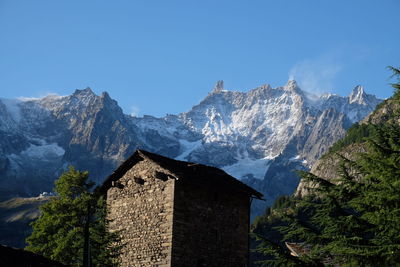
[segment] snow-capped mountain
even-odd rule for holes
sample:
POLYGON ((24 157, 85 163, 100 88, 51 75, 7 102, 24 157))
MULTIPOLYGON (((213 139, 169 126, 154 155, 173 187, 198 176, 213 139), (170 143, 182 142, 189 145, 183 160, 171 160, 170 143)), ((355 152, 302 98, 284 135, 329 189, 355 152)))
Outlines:
POLYGON ((80 169, 89 170, 92 179, 99 183, 121 162, 125 159, 138 147, 170 157, 216 166, 262 191, 270 201, 278 195, 291 193, 297 186, 298 178, 291 172, 293 168, 308 168, 335 141, 342 137, 349 126, 369 114, 380 101, 374 96, 366 94, 361 86, 356 86, 348 98, 335 95, 314 96, 301 90, 294 81, 289 81, 285 86, 276 88, 265 85, 246 92, 240 92, 225 90, 220 80, 206 98, 187 112, 160 118, 150 116, 134 117, 124 114, 118 105, 106 92, 97 97, 90 89, 77 90, 71 96, 49 96, 38 99, 0 99, 0 195, 6 196, 17 195, 27 196, 36 195, 43 191, 50 191, 55 178, 71 164, 80 169))

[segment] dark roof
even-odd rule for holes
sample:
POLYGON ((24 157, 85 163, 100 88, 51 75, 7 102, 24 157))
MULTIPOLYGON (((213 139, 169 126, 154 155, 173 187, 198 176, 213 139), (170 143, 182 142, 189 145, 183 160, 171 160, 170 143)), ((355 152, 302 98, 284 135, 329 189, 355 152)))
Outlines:
POLYGON ((14 248, 2 245, 0 245, 0 266, 17 267, 64 267, 65 265, 55 261, 46 258, 42 256, 26 250, 14 248))
POLYGON ((188 179, 205 184, 206 183, 214 186, 218 188, 229 188, 230 190, 242 192, 259 199, 262 199, 263 195, 257 191, 231 176, 222 170, 217 168, 200 164, 190 162, 180 161, 169 158, 143 150, 137 150, 134 154, 119 166, 104 182, 100 188, 100 192, 105 193, 111 186, 113 181, 116 181, 120 178, 137 163, 147 158, 159 165, 163 168, 168 170, 176 176, 177 178, 188 179))

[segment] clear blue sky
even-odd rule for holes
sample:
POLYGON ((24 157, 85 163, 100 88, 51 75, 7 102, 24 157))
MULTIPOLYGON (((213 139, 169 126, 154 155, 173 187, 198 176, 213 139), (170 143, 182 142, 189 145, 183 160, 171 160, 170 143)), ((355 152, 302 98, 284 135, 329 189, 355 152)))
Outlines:
POLYGON ((328 91, 346 96, 356 84, 363 84, 367 91, 386 98, 392 93, 387 65, 400 66, 400 30, 398 15, 400 11, 400 0, 334 0, 278 0, 272 1, 242 0, 180 0, 141 1, 61 0, 36 1, 0 0, 0 96, 9 98, 22 97, 38 97, 49 93, 70 94, 77 88, 91 87, 96 93, 107 91, 123 108, 126 113, 133 111, 143 114, 162 116, 168 113, 174 114, 185 111, 205 97, 217 80, 224 79, 226 89, 245 91, 266 83, 276 86, 284 85, 289 77, 294 77, 306 89, 317 92, 328 91))

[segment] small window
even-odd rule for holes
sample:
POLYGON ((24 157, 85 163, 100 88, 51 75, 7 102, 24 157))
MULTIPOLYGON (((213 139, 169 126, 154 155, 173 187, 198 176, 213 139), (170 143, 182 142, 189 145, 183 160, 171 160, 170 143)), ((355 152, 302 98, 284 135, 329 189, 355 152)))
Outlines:
POLYGON ((134 181, 138 184, 143 185, 145 181, 141 178, 135 177, 134 176, 134 181))
POLYGON ((117 181, 112 181, 112 187, 117 187, 115 188, 123 189, 124 187, 124 185, 117 181))
POLYGON ((155 176, 156 178, 161 180, 163 181, 167 181, 168 179, 168 175, 164 173, 160 172, 156 172, 155 176))

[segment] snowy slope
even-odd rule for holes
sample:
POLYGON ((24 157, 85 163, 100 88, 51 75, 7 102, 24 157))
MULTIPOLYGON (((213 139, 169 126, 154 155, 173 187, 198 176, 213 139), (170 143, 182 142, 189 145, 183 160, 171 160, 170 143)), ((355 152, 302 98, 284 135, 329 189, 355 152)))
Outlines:
POLYGON ((270 161, 283 153, 288 153, 288 158, 299 156, 303 165, 311 165, 323 152, 325 148, 303 151, 309 137, 319 138, 315 126, 322 127, 327 117, 324 111, 331 109, 342 115, 339 119, 345 121, 343 127, 327 130, 340 133, 330 135, 337 135, 335 140, 328 140, 330 144, 323 144, 327 147, 344 133, 344 128, 354 122, 367 115, 380 101, 373 96, 365 94, 362 87, 357 86, 348 98, 335 95, 325 95, 321 97, 309 96, 298 87, 295 81, 289 81, 284 87, 272 88, 267 84, 245 93, 241 92, 229 91, 223 88, 223 82, 219 81, 213 91, 202 101, 187 112, 179 114, 172 125, 165 122, 165 118, 158 119, 146 116, 135 120, 137 126, 145 132, 150 128, 157 130, 161 135, 169 138, 178 137, 180 149, 175 158, 218 166, 239 179, 250 177, 263 180, 267 171, 270 161), (287 149, 294 144, 295 148, 287 149))

